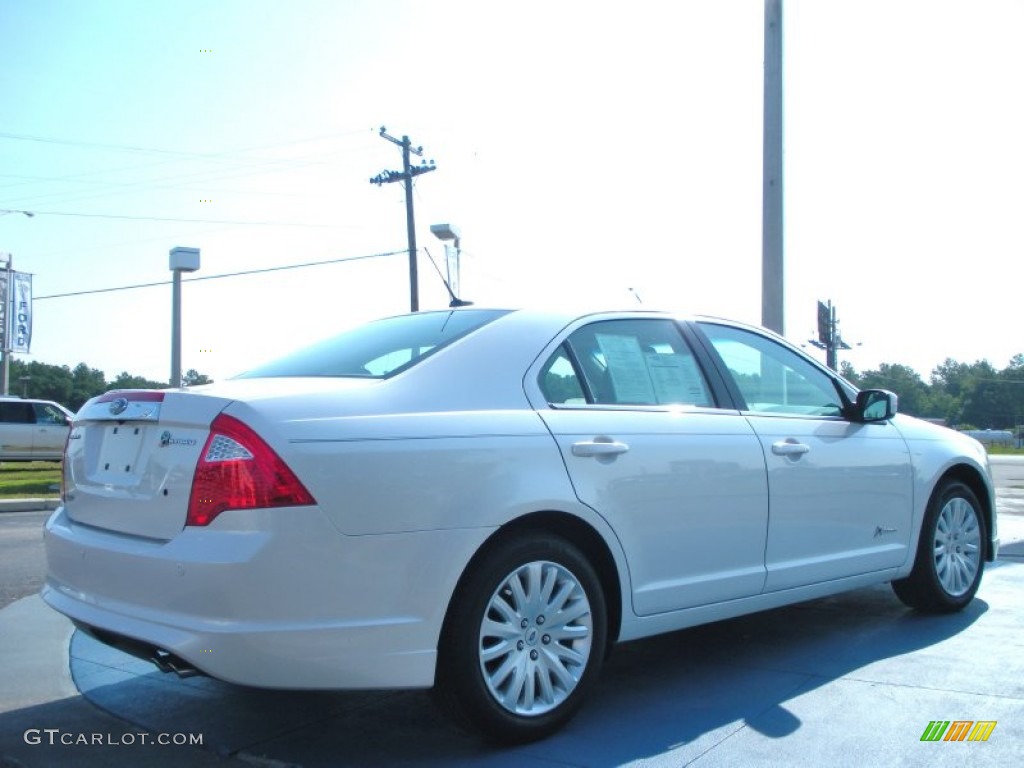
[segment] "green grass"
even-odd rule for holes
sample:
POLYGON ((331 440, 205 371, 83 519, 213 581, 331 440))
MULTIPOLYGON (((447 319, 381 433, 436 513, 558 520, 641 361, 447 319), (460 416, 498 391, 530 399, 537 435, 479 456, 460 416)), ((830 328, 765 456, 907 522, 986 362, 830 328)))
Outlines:
POLYGON ((1024 448, 1020 448, 1000 446, 987 446, 987 453, 994 455, 1024 455, 1024 448))
POLYGON ((34 462, 0 462, 0 499, 35 498, 58 498, 60 493, 61 467, 60 462, 49 462, 38 461, 34 462))
MULTIPOLYGON (((0 462, 0 499, 35 498, 58 498, 61 478, 61 464, 57 462, 38 462, 0 462)), ((995 446, 988 446, 988 453, 995 455, 1024 455, 1024 449, 995 446)))

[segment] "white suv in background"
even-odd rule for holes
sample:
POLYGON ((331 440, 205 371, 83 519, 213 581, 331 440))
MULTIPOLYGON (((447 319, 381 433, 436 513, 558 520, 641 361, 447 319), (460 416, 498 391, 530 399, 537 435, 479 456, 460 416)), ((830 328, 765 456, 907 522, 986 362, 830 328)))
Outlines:
POLYGON ((69 424, 73 414, 61 405, 51 401, 27 399, 12 397, 0 397, 0 461, 61 460, 69 431, 69 424))

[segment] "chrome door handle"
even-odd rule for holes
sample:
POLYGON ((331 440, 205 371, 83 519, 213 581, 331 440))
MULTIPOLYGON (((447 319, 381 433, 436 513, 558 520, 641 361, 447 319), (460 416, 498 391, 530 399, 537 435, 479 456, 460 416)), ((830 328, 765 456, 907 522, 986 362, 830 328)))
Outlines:
POLYGON ((772 444, 772 451, 775 455, 786 456, 797 456, 808 453, 811 447, 805 444, 790 440, 779 441, 772 444))
POLYGON ((572 455, 580 457, 590 457, 611 456, 624 453, 629 450, 629 446, 625 443, 614 441, 609 438, 603 439, 597 438, 591 441, 585 441, 577 442, 572 445, 572 455))

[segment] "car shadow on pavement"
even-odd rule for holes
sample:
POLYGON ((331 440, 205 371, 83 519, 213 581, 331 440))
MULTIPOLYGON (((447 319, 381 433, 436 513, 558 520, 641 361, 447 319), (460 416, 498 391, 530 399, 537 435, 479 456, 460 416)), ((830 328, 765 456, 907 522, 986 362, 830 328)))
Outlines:
POLYGON ((868 683, 913 685, 924 678, 941 687, 931 663, 915 654, 954 639, 988 612, 988 603, 978 598, 960 614, 929 617, 907 609, 895 599, 888 586, 880 586, 653 638, 628 646, 607 666, 602 682, 603 694, 583 715, 583 723, 601 734, 614 730, 617 736, 576 755, 585 765, 608 766, 653 757, 688 746, 687 757, 695 757, 746 727, 772 740, 794 735, 804 724, 786 703, 845 677, 868 683), (628 712, 628 728, 622 724, 622 712, 628 712))
POLYGON ((960 644, 959 636, 988 612, 989 604, 979 597, 962 613, 931 617, 907 610, 884 585, 620 645, 607 662, 598 685, 579 716, 562 732, 541 743, 513 748, 494 748, 450 726, 434 708, 427 692, 288 692, 248 689, 204 678, 177 679, 76 632, 71 650, 75 683, 90 702, 153 732, 202 733, 205 748, 225 757, 239 753, 296 765, 523 765, 565 761, 571 765, 611 766, 681 750, 696 756, 746 727, 775 740, 800 730, 802 721, 786 707, 788 701, 842 678, 896 685, 958 686, 957 676, 970 677, 963 665, 935 664, 933 647, 943 645, 945 654, 960 644))

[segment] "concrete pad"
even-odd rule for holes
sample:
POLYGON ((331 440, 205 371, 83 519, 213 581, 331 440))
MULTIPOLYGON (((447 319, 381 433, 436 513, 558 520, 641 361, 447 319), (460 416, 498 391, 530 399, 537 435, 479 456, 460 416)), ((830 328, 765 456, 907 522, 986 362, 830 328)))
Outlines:
POLYGON ((920 766, 1021 764, 1024 735, 1024 519, 1000 509, 1001 561, 989 566, 977 599, 961 614, 928 617, 907 610, 885 585, 618 646, 588 704, 566 730, 543 742, 516 748, 494 748, 452 727, 433 706, 428 692, 290 692, 247 689, 204 678, 179 679, 77 633, 68 647, 71 625, 33 596, 0 612, 0 683, 4 705, 0 715, 0 765, 54 765, 105 766, 113 759, 160 765, 362 766, 373 765, 448 766, 654 766, 897 765, 920 766), (203 748, 105 747, 25 745, 24 729, 48 727, 72 733, 202 733, 203 748), (987 742, 921 742, 921 735, 932 720, 992 720, 997 724, 987 742))
POLYGON ((969 749, 970 762, 982 765, 1016 761, 1024 744, 1019 723, 1024 725, 1024 658, 1018 639, 1024 620, 1019 609, 1024 567, 1010 562, 989 569, 979 599, 963 613, 937 617, 921 616, 905 608, 882 586, 623 645, 607 664, 597 690, 578 718, 563 732, 541 743, 499 750, 453 728, 435 711, 426 692, 362 693, 301 693, 246 690, 213 681, 183 681, 135 666, 137 662, 90 640, 76 637, 72 650, 73 666, 87 696, 106 708, 131 711, 133 720, 153 729, 165 724, 202 729, 221 754, 294 765, 652 766, 703 765, 959 765, 969 749), (998 725, 987 743, 920 743, 926 725, 933 720, 996 720, 998 725))
POLYGON ((71 679, 67 651, 68 643, 74 628, 68 619, 45 606, 38 595, 18 600, 0 612, 0 658, 5 668, 3 679, 3 708, 8 711, 77 696, 78 691, 71 679))
POLYGON ((999 766, 1020 765, 1024 759, 1024 741, 1020 725, 1024 720, 1024 701, 997 696, 963 694, 915 686, 889 685, 843 679, 790 698, 783 707, 750 721, 728 741, 693 762, 678 760, 675 753, 649 765, 691 764, 697 768, 720 766, 789 766, 822 765, 857 768, 864 766, 999 766), (921 742, 921 737, 931 720, 997 720, 996 726, 987 742, 921 742), (798 725, 782 738, 770 736, 779 720, 798 725))
MULTIPOLYGON (((147 733, 130 722, 131 714, 123 720, 102 713, 77 691, 69 671, 68 641, 74 631, 71 622, 46 606, 37 595, 13 603, 0 611, 0 763, 3 768, 63 768, 68 765, 85 766, 106 766, 118 762, 164 768, 175 766, 224 766, 223 761, 211 751, 191 746, 157 745, 143 741, 157 737, 158 732, 147 733)), ((165 723, 171 733, 181 733, 172 723, 165 723)))

